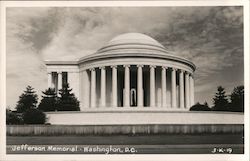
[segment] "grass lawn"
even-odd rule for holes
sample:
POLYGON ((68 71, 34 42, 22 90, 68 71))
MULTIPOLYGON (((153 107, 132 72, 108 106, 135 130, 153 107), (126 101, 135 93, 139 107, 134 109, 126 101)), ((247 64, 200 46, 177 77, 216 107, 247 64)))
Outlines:
POLYGON ((99 136, 41 136, 7 136, 7 145, 27 144, 36 145, 42 144, 51 145, 80 145, 84 144, 93 145, 162 145, 194 144, 243 144, 242 134, 204 134, 202 135, 137 135, 133 136, 123 135, 99 136))

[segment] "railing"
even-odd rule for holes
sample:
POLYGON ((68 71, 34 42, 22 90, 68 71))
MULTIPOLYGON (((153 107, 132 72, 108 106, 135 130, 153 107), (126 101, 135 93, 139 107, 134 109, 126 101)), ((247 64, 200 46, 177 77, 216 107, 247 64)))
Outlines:
POLYGON ((10 136, 21 135, 25 136, 30 135, 54 136, 59 135, 101 135, 124 134, 180 134, 202 134, 209 133, 213 134, 220 133, 226 133, 230 134, 239 133, 243 133, 244 129, 244 125, 240 124, 227 124, 229 125, 221 124, 211 124, 203 125, 205 124, 186 125, 182 124, 176 125, 153 125, 7 125, 7 135, 10 136))

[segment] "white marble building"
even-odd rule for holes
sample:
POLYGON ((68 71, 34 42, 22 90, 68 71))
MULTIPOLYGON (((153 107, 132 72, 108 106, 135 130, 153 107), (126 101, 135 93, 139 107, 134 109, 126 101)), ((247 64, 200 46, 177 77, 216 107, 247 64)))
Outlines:
POLYGON ((57 90, 61 88, 63 83, 68 82, 73 91, 80 102, 81 111, 98 110, 107 108, 112 109, 126 110, 141 109, 158 109, 170 111, 188 111, 190 107, 194 104, 194 77, 195 66, 191 61, 177 56, 172 52, 168 51, 164 46, 152 38, 146 35, 138 33, 126 33, 115 37, 95 53, 81 58, 76 61, 46 61, 48 76, 48 87, 52 87, 57 90))

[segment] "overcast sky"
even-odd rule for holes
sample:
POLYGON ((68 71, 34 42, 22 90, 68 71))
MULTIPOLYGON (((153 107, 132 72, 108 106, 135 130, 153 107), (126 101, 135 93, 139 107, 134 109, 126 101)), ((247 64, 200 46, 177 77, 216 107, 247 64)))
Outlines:
POLYGON ((212 106, 212 99, 216 90, 217 86, 222 85, 229 94, 235 86, 243 85, 244 76, 243 69, 243 12, 242 7, 142 7, 138 8, 134 7, 80 8, 30 8, 7 8, 7 28, 6 26, 7 41, 7 105, 13 109, 15 106, 19 96, 28 85, 34 87, 39 96, 47 87, 47 75, 44 60, 49 59, 60 59, 64 60, 75 59, 86 55, 91 54, 111 39, 120 34, 128 32, 138 32, 146 34, 157 40, 168 49, 175 52, 176 55, 185 57, 195 63, 197 69, 195 72, 195 102, 207 102, 212 106))

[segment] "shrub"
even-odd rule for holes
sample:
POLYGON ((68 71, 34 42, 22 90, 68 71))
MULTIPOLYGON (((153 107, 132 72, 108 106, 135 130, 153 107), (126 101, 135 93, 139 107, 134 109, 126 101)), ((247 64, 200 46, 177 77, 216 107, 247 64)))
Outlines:
POLYGON ((6 124, 8 125, 12 125, 23 124, 22 114, 21 116, 20 114, 10 111, 12 110, 6 110, 6 124))
POLYGON ((24 111, 23 117, 24 123, 27 124, 45 124, 46 120, 46 116, 45 113, 37 109, 31 109, 27 110, 25 113, 24 111))
POLYGON ((211 107, 210 109, 207 104, 203 104, 205 105, 198 103, 194 105, 190 108, 190 111, 211 111, 211 107))

